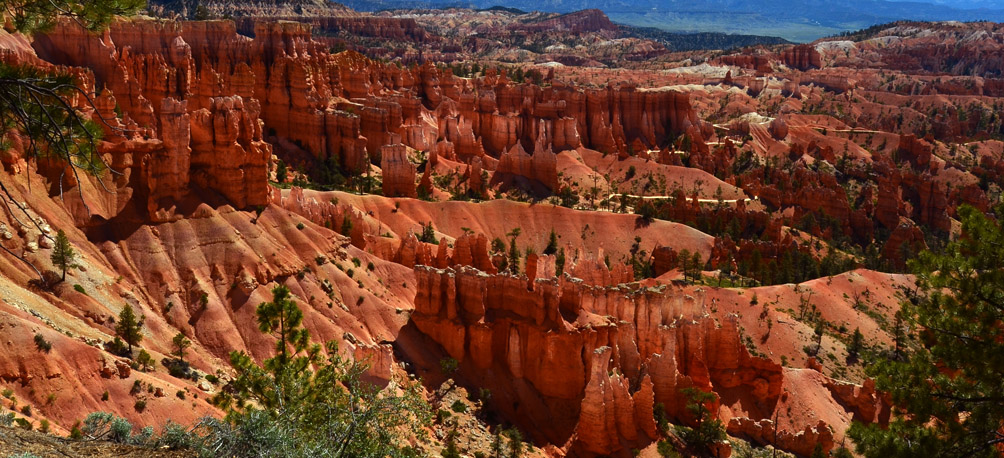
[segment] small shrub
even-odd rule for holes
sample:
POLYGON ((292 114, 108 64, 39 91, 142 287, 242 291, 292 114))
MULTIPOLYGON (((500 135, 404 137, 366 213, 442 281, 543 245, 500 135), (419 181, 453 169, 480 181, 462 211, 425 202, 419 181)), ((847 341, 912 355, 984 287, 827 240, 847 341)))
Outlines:
POLYGON ((671 443, 667 440, 661 440, 657 446, 657 450, 660 456, 664 458, 677 458, 682 457, 675 449, 671 443))
POLYGON ((50 431, 50 422, 46 419, 42 419, 40 422, 39 430, 43 433, 48 434, 50 431))
POLYGON ((87 294, 85 289, 79 284, 74 284, 73 286, 74 290, 82 294, 87 294))
POLYGON ((142 391, 142 382, 138 380, 135 380, 131 388, 130 393, 131 395, 135 395, 141 393, 142 391))
POLYGON ((33 428, 32 424, 27 420, 23 418, 15 418, 14 421, 17 427, 27 431, 31 431, 33 428))
POLYGON ((373 262, 368 262, 367 267, 368 270, 371 271, 375 270, 375 266, 373 262))
POLYGON ((351 261, 356 268, 357 266, 357 268, 361 266, 361 262, 359 258, 355 257, 354 256, 351 260, 351 261))
POLYGON ((442 374, 448 377, 455 373, 459 368, 459 362, 455 359, 451 357, 446 357, 448 358, 443 358, 440 362, 440 366, 442 374))
POLYGON ((460 400, 456 400, 451 406, 451 410, 456 413, 466 413, 467 411, 467 405, 460 400))
POLYGON ((48 354, 51 350, 52 346, 51 342, 47 341, 41 334, 35 334, 34 339, 35 344, 38 349, 48 354))
POLYGON ((147 403, 145 399, 140 399, 135 402, 134 407, 137 412, 142 412, 145 410, 147 403))
POLYGON ((139 446, 146 446, 151 445, 152 440, 154 433, 153 427, 148 426, 141 429, 140 432, 130 437, 128 443, 132 445, 139 446))
POLYGON ((83 433, 80 428, 81 423, 78 421, 74 423, 71 429, 68 437, 72 440, 83 440, 83 433))
POLYGON ((31 405, 27 404, 25 404, 21 409, 21 413, 27 417, 31 417, 32 415, 32 409, 31 405))
POLYGON ((853 455, 847 448, 841 447, 835 449, 831 452, 832 458, 853 458, 853 455))
POLYGON ((13 390, 8 388, 4 388, 0 393, 4 398, 11 399, 13 396, 13 390))
POLYGON ((155 361, 153 357, 145 349, 141 349, 137 357, 136 362, 141 367, 144 372, 148 371, 155 365, 155 361))
POLYGON ((654 417, 657 423, 659 430, 664 432, 668 430, 669 426, 669 420, 663 403, 657 403, 654 407, 654 417))
POLYGON ((124 341, 120 337, 116 337, 113 341, 105 343, 105 349, 111 353, 120 356, 129 356, 128 348, 124 341))
POLYGON ((364 296, 360 296, 357 298, 356 305, 358 306, 362 305, 365 299, 364 296))
POLYGON ((87 438, 93 440, 108 440, 118 443, 124 443, 128 442, 131 436, 132 426, 127 420, 107 412, 93 412, 86 417, 81 428, 83 435, 87 438))
POLYGON ((306 227, 305 226, 302 222, 298 222, 300 223, 297 223, 296 227, 298 230, 302 230, 306 227))
POLYGON ((184 390, 179 390, 176 392, 176 396, 180 399, 183 400, 186 398, 186 394, 184 390))
POLYGON ((354 270, 352 269, 348 269, 346 272, 349 278, 353 278, 354 274, 354 270))
POLYGON ((429 224, 420 223, 422 229, 418 237, 419 241, 436 245, 440 242, 435 238, 435 230, 430 220, 429 224))
POLYGON ((204 377, 208 382, 214 385, 218 384, 220 382, 219 381, 218 377, 213 374, 208 374, 204 377))
POLYGON ((175 358, 165 358, 160 362, 168 371, 169 375, 178 378, 189 378, 192 372, 189 363, 175 358))
POLYGON ((195 439, 191 433, 183 426, 169 420, 164 426, 160 435, 155 442, 156 447, 172 450, 187 449, 192 448, 195 444, 195 439))
POLYGON ((12 412, 4 414, 0 414, 0 427, 9 427, 13 424, 15 416, 16 415, 12 412))

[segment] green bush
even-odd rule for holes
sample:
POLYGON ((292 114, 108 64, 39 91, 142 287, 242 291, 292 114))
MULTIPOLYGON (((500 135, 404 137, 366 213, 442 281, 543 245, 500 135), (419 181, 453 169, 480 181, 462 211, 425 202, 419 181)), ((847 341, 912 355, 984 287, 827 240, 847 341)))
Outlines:
POLYGON ((679 458, 682 456, 676 450, 671 443, 667 440, 661 440, 657 445, 657 450, 660 456, 664 458, 679 458))
POLYGON ((73 286, 74 290, 78 292, 83 294, 87 294, 84 288, 79 284, 74 284, 73 286))
POLYGON ((93 412, 86 417, 83 423, 81 430, 86 439, 93 440, 107 440, 118 443, 129 443, 132 436, 132 424, 125 419, 107 412, 93 412))
POLYGON ((196 445, 196 438, 188 429, 181 425, 169 420, 164 426, 159 437, 154 441, 154 445, 158 448, 165 448, 171 450, 190 449, 196 445))
POLYGON ((451 406, 451 410, 456 413, 466 413, 467 411, 467 405, 460 400, 456 400, 451 406))
POLYGON ((186 379, 192 377, 192 371, 189 363, 175 358, 165 358, 161 360, 161 364, 168 370, 169 375, 177 378, 186 379))
POLYGON ((83 440, 83 434, 80 428, 80 423, 78 420, 72 427, 69 434, 68 438, 72 440, 83 440))
POLYGON ((455 359, 451 357, 447 357, 440 360, 440 366, 442 374, 448 377, 452 376, 459 368, 459 362, 455 359))
POLYGON ((48 341, 40 334, 35 334, 34 338, 34 342, 37 348, 42 351, 46 353, 50 352, 52 348, 52 344, 48 341))

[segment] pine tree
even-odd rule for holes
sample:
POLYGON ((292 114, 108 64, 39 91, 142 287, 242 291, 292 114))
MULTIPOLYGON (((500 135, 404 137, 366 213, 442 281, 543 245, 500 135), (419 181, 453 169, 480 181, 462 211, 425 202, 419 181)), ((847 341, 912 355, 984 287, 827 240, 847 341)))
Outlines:
POLYGON ((104 29, 115 16, 129 15, 146 5, 144 0, 64 0, 49 2, 39 2, 35 0, 0 0, 0 8, 8 14, 8 19, 13 27, 19 32, 29 35, 37 31, 45 31, 53 27, 61 16, 68 16, 91 31, 98 31, 104 29))
POLYGON ((59 267, 62 273, 62 280, 65 281, 67 270, 73 266, 76 255, 75 251, 71 245, 64 231, 60 229, 57 234, 52 253, 50 258, 54 266, 59 267))
POLYGON ((151 367, 155 364, 155 362, 151 354, 144 349, 140 349, 140 351, 136 359, 137 364, 141 366, 143 371, 149 371, 151 367))
POLYGON ((517 246, 516 241, 521 233, 521 228, 516 227, 506 235, 510 238, 510 243, 508 257, 508 269, 512 275, 519 275, 520 257, 520 251, 517 246))
MULTIPOLYGON (((897 416, 885 427, 855 423, 848 431, 859 453, 866 457, 890 458, 924 456, 998 457, 1003 439, 1000 426, 1004 423, 1004 327, 1004 231, 1001 226, 970 206, 960 206, 958 211, 962 224, 962 236, 948 244, 941 253, 924 252, 908 265, 915 274, 917 290, 901 307, 900 354, 879 360, 868 367, 867 373, 876 379, 877 388, 890 394, 897 416), (919 340, 922 345, 909 345, 909 339, 919 340)), ((993 209, 996 215, 1004 215, 1004 204, 993 209)))
POLYGON ((179 332, 173 337, 172 342, 175 349, 174 353, 183 364, 184 360, 187 348, 188 348, 193 344, 183 333, 179 332))
POLYGON ((497 430, 493 437, 491 448, 492 458, 504 458, 504 446, 502 441, 502 437, 501 430, 497 430))
POLYGON ((563 275, 566 261, 566 257, 564 247, 559 248, 555 261, 555 267, 556 275, 560 277, 563 275))
POLYGON ((439 241, 436 239, 435 230, 433 224, 430 220, 428 223, 419 223, 422 229, 419 235, 419 241, 427 243, 434 244, 438 245, 439 241))
POLYGON ((279 358, 275 363, 277 368, 284 368, 289 361, 288 352, 292 347, 294 353, 301 352, 305 350, 309 341, 309 331, 300 327, 304 316, 294 301, 290 299, 290 290, 282 284, 272 289, 273 298, 271 302, 261 303, 257 308, 258 325, 261 332, 277 336, 276 350, 279 354, 279 358))
POLYGON ((702 269, 703 271, 702 259, 699 252, 692 252, 691 263, 690 263, 694 270, 692 274, 694 281, 700 280, 701 274, 702 269))
POLYGON ((857 359, 860 353, 863 343, 863 335, 859 328, 855 328, 855 330, 852 336, 851 341, 847 348, 848 356, 853 359, 857 359))
MULTIPOLYGON (((51 160, 64 164, 74 175, 85 173, 100 177, 106 166, 96 148, 104 132, 99 125, 88 118, 69 98, 79 98, 85 91, 77 86, 78 77, 63 69, 38 67, 32 64, 18 64, 2 62, 0 66, 0 128, 0 143, 6 143, 11 139, 8 135, 20 135, 25 144, 21 147, 27 161, 51 160)), ((63 18, 71 18, 76 24, 95 32, 104 29, 117 15, 129 15, 137 11, 145 4, 145 0, 67 0, 49 1, 27 0, 0 0, 0 9, 3 13, 3 21, 8 32, 18 32, 28 37, 51 28, 63 18)), ((0 191, 18 207, 22 206, 5 186, 0 191)), ((23 257, 18 259, 29 265, 44 282, 44 277, 37 267, 23 257)), ((66 261, 63 271, 63 280, 70 263, 66 261)))
POLYGON ((678 264, 681 270, 684 277, 684 281, 687 281, 689 272, 689 268, 691 260, 690 250, 684 249, 679 252, 678 257, 678 264))
POLYGON ((514 427, 506 430, 505 434, 508 439, 509 451, 507 458, 519 458, 523 456, 524 446, 522 440, 522 435, 519 430, 514 427))
POLYGON ((825 330, 826 321, 820 317, 815 326, 814 330, 814 334, 816 337, 816 344, 814 352, 814 355, 818 355, 818 354, 821 349, 821 341, 824 334, 825 330))
POLYGON ((228 412, 224 419, 211 419, 203 423, 215 456, 246 456, 252 449, 255 456, 317 456, 322 449, 325 456, 356 457, 410 456, 400 438, 404 436, 425 434, 425 428, 430 424, 431 412, 420 394, 421 386, 406 379, 394 379, 391 388, 384 390, 361 379, 367 368, 363 362, 344 359, 335 342, 327 342, 325 346, 306 344, 310 334, 301 327, 302 313, 283 285, 272 289, 273 301, 259 305, 256 311, 260 331, 277 337, 277 355, 260 363, 244 352, 231 352, 230 361, 237 376, 213 398, 214 403, 228 412))
POLYGON ((553 228, 552 228, 549 236, 549 240, 543 252, 544 255, 552 255, 557 253, 558 249, 558 245, 557 236, 553 228))
POLYGON ((351 236, 351 232, 353 225, 351 220, 347 214, 343 216, 343 220, 341 224, 340 230, 340 234, 344 236, 351 236))
POLYGON ((712 392, 706 392, 694 387, 689 387, 680 391, 688 400, 686 407, 696 423, 694 428, 685 430, 681 436, 687 444, 702 456, 708 456, 711 445, 726 438, 725 428, 721 420, 714 416, 708 405, 716 400, 716 395, 712 392))
POLYGON ((120 337, 128 346, 129 355, 131 357, 134 344, 137 346, 142 339, 142 328, 145 320, 141 317, 137 317, 131 305, 127 304, 120 313, 118 322, 115 328, 116 335, 120 337))
POLYGON ((459 434, 454 430, 447 434, 445 442, 445 446, 441 453, 441 458, 462 458, 462 455, 458 446, 456 442, 456 436, 459 434))
POLYGON ((286 183, 288 176, 288 169, 286 163, 281 159, 279 159, 276 166, 276 182, 280 183, 286 183))

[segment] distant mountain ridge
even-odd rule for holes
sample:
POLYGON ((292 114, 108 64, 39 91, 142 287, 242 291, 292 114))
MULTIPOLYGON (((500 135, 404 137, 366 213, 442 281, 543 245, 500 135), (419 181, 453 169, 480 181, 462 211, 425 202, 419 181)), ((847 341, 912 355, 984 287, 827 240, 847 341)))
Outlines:
POLYGON ((943 0, 937 3, 914 1, 868 0, 850 0, 843 2, 820 0, 767 0, 755 2, 747 0, 466 0, 344 0, 347 6, 360 11, 369 11, 408 8, 430 8, 457 7, 481 9, 497 6, 520 9, 563 13, 587 9, 601 9, 615 22, 644 27, 653 27, 674 32, 716 32, 779 36, 796 41, 809 41, 824 36, 903 19, 926 21, 974 21, 979 20, 1004 21, 1004 0, 978 0, 974 2, 963 2, 959 0, 943 0))

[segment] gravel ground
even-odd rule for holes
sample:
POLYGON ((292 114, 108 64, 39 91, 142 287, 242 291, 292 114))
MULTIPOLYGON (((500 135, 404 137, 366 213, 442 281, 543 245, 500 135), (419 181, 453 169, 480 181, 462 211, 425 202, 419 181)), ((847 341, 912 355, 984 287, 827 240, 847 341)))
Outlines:
POLYGON ((91 457, 98 458, 124 457, 129 458, 192 458, 194 454, 186 452, 153 449, 129 446, 107 442, 96 442, 74 441, 34 431, 25 431, 20 429, 0 427, 0 458, 5 458, 24 453, 29 453, 41 458, 91 457))

